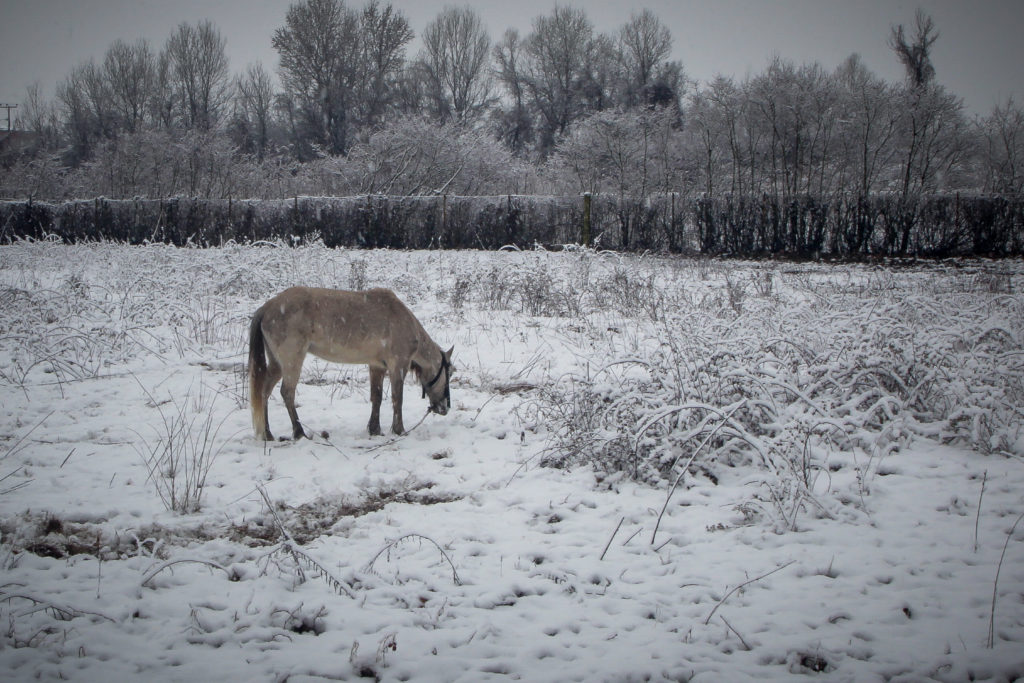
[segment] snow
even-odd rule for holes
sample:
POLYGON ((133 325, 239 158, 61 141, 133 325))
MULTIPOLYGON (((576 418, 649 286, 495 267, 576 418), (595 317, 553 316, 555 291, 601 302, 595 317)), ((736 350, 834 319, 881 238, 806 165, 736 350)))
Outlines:
MULTIPOLYGON (((1024 270, 1018 262, 973 262, 900 267, 710 262, 585 252, 396 252, 230 245, 209 250, 22 242, 0 248, 0 664, 7 680, 292 680, 485 681, 787 680, 798 674, 838 681, 1013 680, 1024 674, 1024 522, 1024 434, 1021 417, 1024 368, 1024 270), (369 437, 367 369, 307 359, 297 394, 300 417, 317 439, 265 444, 252 438, 244 365, 249 315, 272 294, 296 284, 327 287, 386 286, 395 290, 441 347, 456 346, 449 415, 427 415, 418 391, 405 391, 406 436, 369 437), (167 510, 190 475, 202 482, 190 513, 167 510), (174 478, 160 459, 170 441, 182 457, 174 478)), ((268 409, 272 430, 286 432, 286 411, 276 392, 268 409)))

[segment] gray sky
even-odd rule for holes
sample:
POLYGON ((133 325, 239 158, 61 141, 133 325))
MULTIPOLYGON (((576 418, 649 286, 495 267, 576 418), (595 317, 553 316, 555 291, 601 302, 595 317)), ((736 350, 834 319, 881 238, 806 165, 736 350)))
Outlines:
MULTIPOLYGON (((969 112, 984 114, 1009 95, 1024 105, 1024 0, 650 0, 641 4, 598 2, 568 3, 585 9, 598 31, 613 32, 639 7, 650 7, 669 28, 674 40, 674 58, 681 60, 689 76, 705 82, 719 73, 739 78, 762 71, 773 54, 799 63, 816 61, 830 70, 855 51, 875 73, 889 80, 902 80, 902 70, 886 43, 892 24, 913 25, 915 9, 921 7, 932 16, 941 35, 932 53, 938 81, 965 100, 969 112)), ((270 44, 272 32, 282 25, 290 0, 4 0, 0 16, 0 102, 21 103, 29 84, 38 81, 49 98, 73 67, 91 57, 100 60, 113 40, 146 38, 157 51, 179 23, 211 19, 226 38, 232 73, 238 73, 250 62, 259 61, 276 73, 277 57, 270 44)), ((481 0, 470 3, 480 11, 495 42, 509 26, 528 34, 533 17, 551 12, 554 0, 481 0)), ((417 34, 450 0, 392 0, 393 5, 404 12, 417 34)), ((362 7, 364 0, 348 0, 351 7, 362 7)))

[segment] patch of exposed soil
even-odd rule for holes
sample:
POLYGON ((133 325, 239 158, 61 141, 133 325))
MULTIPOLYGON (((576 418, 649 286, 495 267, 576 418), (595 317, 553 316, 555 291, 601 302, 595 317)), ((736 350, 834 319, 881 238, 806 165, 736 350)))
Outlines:
MULTIPOLYGON (((168 526, 154 524, 132 529, 115 529, 107 520, 70 521, 50 512, 25 512, 16 516, 0 520, 0 539, 13 553, 26 552, 45 557, 60 558, 84 554, 112 560, 144 554, 166 559, 166 548, 222 538, 251 547, 262 547, 278 543, 282 537, 275 516, 268 513, 228 525, 168 526)), ((304 544, 330 532, 340 520, 373 513, 392 503, 431 505, 459 500, 459 494, 434 492, 435 482, 405 481, 373 490, 356 497, 326 497, 295 507, 277 503, 276 514, 297 543, 304 544)))
MULTIPOLYGON (((294 507, 278 504, 277 515, 297 543, 304 544, 330 532, 337 523, 344 518, 358 517, 378 511, 392 503, 431 505, 452 502, 462 497, 456 494, 432 491, 437 484, 431 482, 405 482, 374 490, 356 498, 336 497, 325 497, 294 507)), ((231 525, 229 531, 231 540, 251 546, 271 545, 280 541, 280 533, 272 515, 267 514, 255 519, 231 525)))

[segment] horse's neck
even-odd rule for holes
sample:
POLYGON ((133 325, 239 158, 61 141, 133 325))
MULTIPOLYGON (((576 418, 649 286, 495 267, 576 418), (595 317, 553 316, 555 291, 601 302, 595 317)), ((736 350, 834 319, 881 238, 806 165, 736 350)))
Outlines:
POLYGON ((436 372, 441 363, 442 353, 440 348, 420 326, 418 337, 418 343, 414 358, 421 368, 428 369, 432 372, 436 372))

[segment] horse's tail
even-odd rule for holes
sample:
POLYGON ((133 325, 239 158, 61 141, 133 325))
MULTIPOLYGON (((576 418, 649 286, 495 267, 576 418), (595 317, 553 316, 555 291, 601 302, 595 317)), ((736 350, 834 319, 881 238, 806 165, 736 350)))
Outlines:
POLYGON ((261 307, 254 315, 250 325, 248 367, 250 402, 253 427, 257 439, 265 439, 267 431, 264 384, 267 373, 267 367, 264 336, 261 327, 265 310, 261 307))

